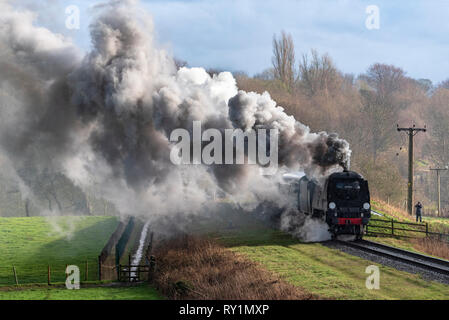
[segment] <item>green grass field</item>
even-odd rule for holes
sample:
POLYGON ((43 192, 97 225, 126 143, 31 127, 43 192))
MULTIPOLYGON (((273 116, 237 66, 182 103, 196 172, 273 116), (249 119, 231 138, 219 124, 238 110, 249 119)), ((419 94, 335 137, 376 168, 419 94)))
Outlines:
POLYGON ((288 282, 302 287, 310 292, 315 293, 327 298, 338 299, 449 299, 449 286, 435 282, 431 282, 424 280, 418 275, 411 274, 380 265, 327 247, 319 243, 307 244, 301 243, 277 231, 261 230, 247 230, 246 232, 222 238, 223 243, 229 245, 233 251, 243 254, 251 259, 260 263, 266 268, 279 274, 288 282), (368 290, 364 284, 368 275, 365 271, 368 265, 377 265, 380 269, 380 290, 368 290), (256 243, 258 238, 265 239, 262 243, 256 243))
MULTIPOLYGON (((300 242, 288 234, 268 228, 249 216, 235 215, 226 213, 211 220, 204 219, 192 224, 192 232, 205 234, 216 239, 235 252, 261 264, 265 268, 280 275, 283 279, 308 291, 326 298, 337 299, 449 299, 449 286, 440 283, 427 281, 416 275, 403 272, 368 261, 316 243, 308 244, 300 242), (368 290, 365 286, 367 275, 365 271, 366 267, 373 264, 380 267, 380 290, 368 290)), ((110 217, 65 217, 49 219, 35 217, 31 218, 0 218, 0 285, 13 285, 12 265, 16 266, 20 283, 45 283, 47 279, 47 263, 52 265, 52 276, 55 281, 64 281, 65 264, 77 264, 81 266, 87 260, 92 261, 89 279, 93 280, 96 276, 96 257, 117 225, 117 219, 110 217)), ((61 286, 25 286, 0 288, 0 299, 54 299, 58 300, 73 299, 161 299, 155 290, 145 285, 134 287, 94 286, 90 284, 80 290, 68 290, 61 286)))
POLYGON ((65 281, 65 265, 77 265, 81 272, 81 280, 85 280, 85 265, 88 260, 88 280, 97 280, 98 274, 97 257, 118 224, 118 219, 114 217, 94 216, 69 216, 65 217, 0 217, 0 286, 14 284, 13 265, 16 269, 19 283, 47 283, 47 266, 51 265, 51 277, 53 282, 65 281))
POLYGON ((265 227, 261 224, 250 219, 240 219, 231 223, 238 228, 229 227, 229 223, 233 218, 230 214, 224 218, 229 222, 213 222, 210 227, 198 225, 195 230, 201 233, 205 232, 225 245, 235 252, 239 253, 260 264, 265 268, 278 274, 287 281, 303 288, 312 293, 318 294, 325 298, 338 299, 449 299, 449 286, 436 282, 427 281, 417 275, 404 272, 344 253, 338 250, 329 248, 319 243, 302 243, 285 233, 265 227), (380 290, 368 290, 364 284, 368 275, 365 271, 369 265, 377 265, 380 270, 380 290), (211 229, 215 231, 213 233, 207 232, 211 229))
POLYGON ((445 233, 449 233, 449 218, 445 217, 430 217, 427 216, 423 217, 423 220, 426 221, 433 226, 435 226, 437 230, 441 230, 441 232, 445 233))
POLYGON ((108 287, 108 286, 80 288, 79 290, 68 290, 63 287, 54 288, 50 287, 41 287, 37 286, 26 288, 26 290, 13 288, 0 290, 0 300, 159 300, 163 298, 157 291, 146 284, 142 284, 142 285, 130 287, 108 287))

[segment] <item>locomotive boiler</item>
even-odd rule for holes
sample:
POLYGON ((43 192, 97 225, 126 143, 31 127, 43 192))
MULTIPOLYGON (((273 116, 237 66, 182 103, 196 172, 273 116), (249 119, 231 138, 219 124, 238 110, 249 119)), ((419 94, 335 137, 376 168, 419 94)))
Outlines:
POLYGON ((364 227, 368 224, 371 214, 370 197, 368 183, 361 175, 355 172, 346 170, 342 172, 333 173, 321 184, 316 181, 305 176, 294 182, 294 189, 299 211, 314 218, 326 219, 325 220, 329 226, 329 231, 335 239, 336 235, 346 234, 355 235, 357 239, 363 236, 364 227))

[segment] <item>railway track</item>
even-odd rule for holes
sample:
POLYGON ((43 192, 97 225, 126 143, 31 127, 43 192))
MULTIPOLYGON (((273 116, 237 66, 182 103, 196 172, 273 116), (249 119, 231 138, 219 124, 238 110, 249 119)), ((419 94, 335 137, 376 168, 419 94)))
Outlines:
POLYGON ((386 245, 375 242, 365 240, 351 241, 336 240, 339 244, 360 250, 390 259, 402 262, 411 265, 433 271, 444 275, 449 276, 449 261, 428 256, 386 245))

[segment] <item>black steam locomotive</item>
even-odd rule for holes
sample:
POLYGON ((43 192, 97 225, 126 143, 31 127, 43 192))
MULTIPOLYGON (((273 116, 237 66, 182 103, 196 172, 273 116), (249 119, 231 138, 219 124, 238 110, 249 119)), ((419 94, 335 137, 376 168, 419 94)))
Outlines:
POLYGON ((344 171, 331 174, 322 185, 304 176, 293 183, 299 211, 316 218, 324 218, 329 226, 329 230, 335 239, 336 235, 346 234, 356 235, 357 238, 361 238, 363 234, 364 228, 368 223, 371 216, 370 197, 368 183, 362 176, 355 172, 349 171, 344 171))

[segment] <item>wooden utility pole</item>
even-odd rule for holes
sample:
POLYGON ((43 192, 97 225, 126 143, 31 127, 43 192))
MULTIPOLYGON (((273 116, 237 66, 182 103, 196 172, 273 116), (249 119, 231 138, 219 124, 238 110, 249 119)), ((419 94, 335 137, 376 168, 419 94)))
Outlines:
POLYGON ((407 133, 409 139, 408 160, 408 187, 407 206, 407 210, 410 216, 413 214, 413 164, 414 160, 413 151, 413 139, 416 134, 421 131, 426 133, 426 126, 423 128, 416 128, 414 124, 413 127, 405 128, 400 128, 397 124, 397 131, 403 131, 407 133))
POLYGON ((448 166, 444 167, 446 168, 429 168, 429 170, 431 170, 436 171, 437 175, 437 183, 438 205, 437 204, 438 210, 438 217, 440 217, 441 213, 441 208, 440 203, 441 205, 440 190, 440 171, 447 170, 448 170, 448 166))

